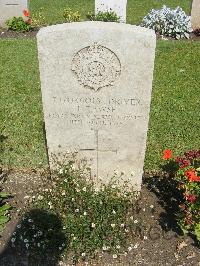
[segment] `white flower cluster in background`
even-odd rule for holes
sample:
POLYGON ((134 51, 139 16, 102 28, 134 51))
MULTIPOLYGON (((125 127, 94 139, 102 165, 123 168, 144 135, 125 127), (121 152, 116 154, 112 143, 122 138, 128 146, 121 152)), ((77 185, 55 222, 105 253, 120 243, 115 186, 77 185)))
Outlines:
POLYGON ((167 7, 165 5, 159 10, 152 9, 145 18, 144 16, 141 26, 155 30, 155 32, 165 36, 170 37, 177 39, 185 38, 189 38, 189 33, 192 31, 191 26, 191 20, 190 16, 187 16, 185 12, 179 6, 175 9, 171 9, 167 7))

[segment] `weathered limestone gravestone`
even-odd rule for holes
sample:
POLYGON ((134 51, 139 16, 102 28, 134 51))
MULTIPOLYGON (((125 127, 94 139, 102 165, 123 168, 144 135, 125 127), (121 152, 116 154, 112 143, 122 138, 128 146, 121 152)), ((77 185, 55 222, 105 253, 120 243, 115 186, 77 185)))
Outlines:
POLYGON ((5 22, 9 19, 15 16, 18 17, 22 16, 23 18, 23 11, 24 9, 28 9, 28 0, 0 0, 0 27, 4 27, 5 26, 5 22))
POLYGON ((192 6, 191 17, 192 28, 193 30, 200 29, 200 0, 193 0, 192 6))
POLYGON ((120 18, 120 22, 126 23, 126 12, 127 0, 95 0, 95 14, 97 14, 99 12, 114 11, 120 18))
POLYGON ((47 142, 51 168, 55 167, 53 160, 55 153, 61 161, 66 153, 76 153, 80 163, 85 162, 91 167, 91 174, 96 182, 100 176, 106 183, 113 175, 114 171, 124 172, 124 179, 129 179, 136 190, 140 189, 142 177, 150 107, 154 62, 156 39, 154 31, 144 28, 125 24, 97 22, 82 22, 57 25, 41 29, 37 36, 43 105, 47 142))

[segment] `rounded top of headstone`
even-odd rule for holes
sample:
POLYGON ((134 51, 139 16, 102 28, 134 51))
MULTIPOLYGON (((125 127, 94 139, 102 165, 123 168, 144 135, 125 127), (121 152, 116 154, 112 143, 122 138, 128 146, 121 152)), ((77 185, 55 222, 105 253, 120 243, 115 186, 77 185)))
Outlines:
POLYGON ((37 33, 37 38, 42 38, 47 35, 62 31, 73 30, 79 30, 84 29, 91 30, 97 28, 99 29, 97 30, 109 30, 116 31, 121 32, 119 31, 127 32, 127 34, 131 33, 140 34, 148 38, 156 39, 156 36, 154 30, 153 30, 139 26, 128 24, 119 23, 113 22, 90 21, 87 21, 83 22, 76 22, 60 24, 45 27, 39 30, 38 35, 37 33))

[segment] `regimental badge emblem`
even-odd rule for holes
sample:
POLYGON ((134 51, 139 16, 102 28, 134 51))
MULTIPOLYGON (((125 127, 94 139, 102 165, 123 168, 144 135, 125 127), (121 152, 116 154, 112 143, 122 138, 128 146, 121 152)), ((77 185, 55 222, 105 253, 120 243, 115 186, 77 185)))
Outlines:
POLYGON ((121 64, 119 59, 115 53, 109 49, 96 43, 93 44, 93 45, 85 47, 76 53, 73 58, 72 63, 72 70, 75 74, 80 84, 88 88, 93 89, 97 91, 103 87, 112 86, 117 78, 121 75, 121 64))

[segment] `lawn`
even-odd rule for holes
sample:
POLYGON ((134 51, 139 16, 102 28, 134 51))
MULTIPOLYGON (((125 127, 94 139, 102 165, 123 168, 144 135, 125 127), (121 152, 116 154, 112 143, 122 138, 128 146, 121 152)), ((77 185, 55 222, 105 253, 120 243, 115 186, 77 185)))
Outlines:
MULTIPOLYGON (((157 45, 154 78, 150 119, 145 168, 147 170, 158 169, 163 149, 170 148, 177 154, 185 150, 200 148, 200 134, 199 97, 200 93, 199 80, 199 71, 200 43, 192 41, 158 41, 157 45)), ((0 40, 0 52, 2 55, 0 61, 0 104, 1 110, 0 115, 2 136, 7 138, 3 141, 4 147, 4 151, 1 155, 1 159, 4 165, 29 168, 43 166, 47 164, 43 126, 42 108, 38 66, 36 40, 23 39, 17 40, 0 40)))
POLYGON ((46 164, 46 159, 44 145, 42 109, 40 90, 39 73, 36 46, 36 40, 0 40, 0 52, 2 55, 0 61, 0 108, 2 109, 0 113, 0 120, 2 121, 0 126, 1 134, 7 138, 3 143, 4 152, 1 156, 4 164, 8 164, 25 167, 36 166, 42 164, 46 164))
POLYGON ((145 168, 150 169, 158 168, 163 148, 169 148, 173 150, 176 155, 187 150, 200 148, 200 120, 199 99, 200 91, 199 80, 200 70, 199 66, 200 62, 200 42, 184 41, 159 41, 157 45, 154 78, 152 99, 151 108, 148 139, 145 168))
MULTIPOLYGON (((43 8, 44 15, 48 24, 53 24, 63 22, 62 14, 65 7, 69 7, 76 11, 78 10, 80 13, 83 21, 86 17, 87 12, 94 12, 94 6, 95 0, 67 0, 69 1, 63 0, 56 1, 54 0, 50 0, 46 1, 42 0, 30 0, 30 12, 34 13, 43 8)), ((140 24, 144 16, 153 8, 159 9, 164 5, 174 8, 180 5, 187 14, 191 13, 190 12, 191 0, 128 0, 127 13, 127 22, 131 24, 140 24)))

